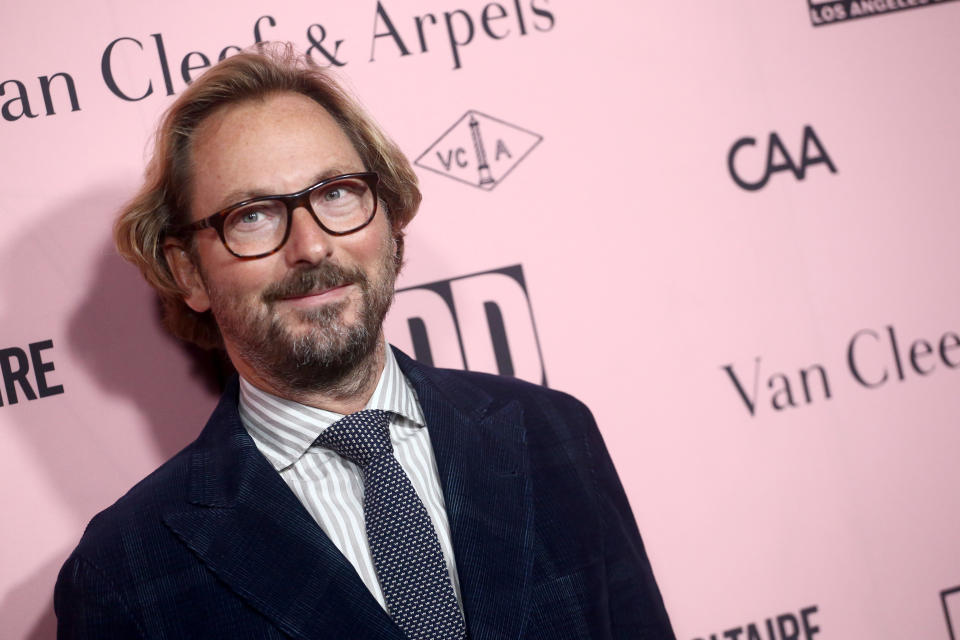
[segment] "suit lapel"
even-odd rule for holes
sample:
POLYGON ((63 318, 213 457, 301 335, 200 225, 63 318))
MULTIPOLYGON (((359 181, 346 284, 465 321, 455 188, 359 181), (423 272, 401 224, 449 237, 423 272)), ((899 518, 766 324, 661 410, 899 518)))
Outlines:
POLYGON ((222 582, 286 633, 297 638, 340 637, 401 640, 403 636, 364 585, 353 568, 322 531, 260 452, 241 424, 237 410, 237 387, 235 379, 195 445, 191 460, 189 506, 182 511, 166 514, 163 521, 222 582))
POLYGON ((413 385, 424 413, 439 471, 452 538, 469 632, 472 640, 486 640, 521 637, 529 601, 533 535, 533 511, 522 412, 515 400, 498 407, 486 393, 457 376, 419 365, 399 351, 395 351, 401 368, 413 385))

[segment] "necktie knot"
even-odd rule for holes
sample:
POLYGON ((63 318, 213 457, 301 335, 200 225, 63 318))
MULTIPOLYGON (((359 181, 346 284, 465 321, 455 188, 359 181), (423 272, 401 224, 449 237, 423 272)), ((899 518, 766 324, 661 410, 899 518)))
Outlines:
POLYGON ((363 469, 373 460, 393 452, 389 429, 391 412, 377 409, 368 409, 347 415, 332 424, 315 440, 314 444, 331 450, 363 469))

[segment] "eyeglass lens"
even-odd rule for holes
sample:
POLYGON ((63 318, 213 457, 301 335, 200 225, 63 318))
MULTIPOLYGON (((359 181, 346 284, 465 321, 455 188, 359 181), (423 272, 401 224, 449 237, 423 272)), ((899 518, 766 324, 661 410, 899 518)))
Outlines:
MULTIPOLYGON (((232 209, 224 218, 223 237, 230 250, 241 256, 253 256, 274 251, 280 246, 286 234, 289 216, 287 203, 279 199, 263 199, 232 209)), ((373 212, 374 197, 367 183, 357 178, 344 178, 325 185, 312 191, 309 195, 310 206, 324 227, 335 233, 344 233, 352 231, 366 224, 373 212)))

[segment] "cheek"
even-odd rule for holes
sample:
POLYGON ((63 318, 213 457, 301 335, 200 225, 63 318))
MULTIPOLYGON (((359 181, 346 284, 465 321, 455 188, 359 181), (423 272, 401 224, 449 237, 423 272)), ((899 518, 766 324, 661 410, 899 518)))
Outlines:
POLYGON ((258 264, 262 261, 241 262, 234 259, 215 264, 204 277, 213 296, 225 301, 259 296, 262 290, 281 277, 274 274, 274 270, 270 264, 258 264))
POLYGON ((385 264, 393 265, 396 248, 395 242, 387 225, 379 221, 378 225, 371 224, 370 233, 361 235, 357 234, 355 238, 350 238, 351 242, 343 245, 354 261, 360 265, 369 273, 376 273, 382 271, 385 264))

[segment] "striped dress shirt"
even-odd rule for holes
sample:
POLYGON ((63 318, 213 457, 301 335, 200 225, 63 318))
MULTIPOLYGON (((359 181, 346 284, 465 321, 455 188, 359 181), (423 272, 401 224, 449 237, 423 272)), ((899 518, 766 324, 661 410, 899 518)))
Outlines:
MULTIPOLYGON (((362 475, 357 467, 334 452, 311 444, 323 431, 343 416, 337 413, 311 407, 267 393, 240 378, 239 411, 242 423, 260 450, 333 543, 353 566, 372 594, 386 611, 387 606, 376 576, 364 524, 362 475)), ((375 391, 365 408, 392 411, 390 430, 395 456, 427 510, 437 535, 458 602, 461 598, 449 527, 435 459, 422 411, 413 389, 399 367, 391 349, 387 345, 384 368, 375 391)))

